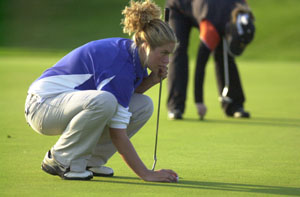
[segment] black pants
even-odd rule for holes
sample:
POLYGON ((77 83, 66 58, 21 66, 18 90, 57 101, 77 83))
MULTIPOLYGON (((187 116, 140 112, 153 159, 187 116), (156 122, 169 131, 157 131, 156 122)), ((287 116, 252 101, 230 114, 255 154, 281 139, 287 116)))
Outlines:
MULTIPOLYGON (((170 18, 169 22, 174 31, 179 41, 179 46, 172 57, 169 65, 168 88, 168 109, 171 111, 176 109, 184 113, 187 90, 188 78, 188 53, 187 55, 190 32, 193 27, 198 27, 194 24, 186 17, 176 10, 172 9, 170 11, 170 18)), ((228 96, 234 101, 231 103, 226 105, 222 104, 222 107, 227 115, 232 115, 236 109, 243 106, 245 99, 236 63, 233 57, 228 56, 229 76, 230 82, 228 96)), ((195 102, 203 102, 203 90, 205 71, 205 67, 211 51, 202 43, 201 43, 198 50, 195 77, 195 87, 194 91, 195 95, 195 102)), ((213 53, 215 65, 216 75, 218 86, 219 96, 221 94, 225 84, 224 79, 223 47, 222 40, 213 53)))

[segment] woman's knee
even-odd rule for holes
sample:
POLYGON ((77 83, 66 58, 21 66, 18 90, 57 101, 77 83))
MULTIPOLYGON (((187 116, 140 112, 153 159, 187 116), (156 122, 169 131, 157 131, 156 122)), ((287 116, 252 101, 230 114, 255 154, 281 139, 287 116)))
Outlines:
POLYGON ((143 103, 144 101, 145 110, 147 113, 149 117, 150 118, 153 113, 154 108, 152 99, 149 97, 145 95, 142 96, 144 96, 144 100, 143 103))
POLYGON ((151 98, 146 95, 140 94, 134 94, 132 98, 130 103, 129 110, 132 113, 132 117, 135 118, 142 118, 149 119, 151 116, 153 112, 153 103, 151 98))
POLYGON ((101 91, 95 96, 90 99, 85 108, 93 110, 96 112, 99 112, 104 113, 111 117, 115 114, 116 110, 117 110, 118 102, 116 98, 112 93, 104 91, 101 91))

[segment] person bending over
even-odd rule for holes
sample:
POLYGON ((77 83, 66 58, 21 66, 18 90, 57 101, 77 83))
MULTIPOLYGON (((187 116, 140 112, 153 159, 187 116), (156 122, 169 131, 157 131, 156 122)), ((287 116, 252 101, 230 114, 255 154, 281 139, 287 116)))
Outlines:
POLYGON ((198 50, 194 86, 194 97, 198 114, 202 119, 206 113, 207 109, 204 100, 204 90, 203 90, 205 71, 205 67, 211 53, 213 53, 220 101, 225 114, 230 117, 242 118, 250 117, 250 113, 243 110, 244 106, 245 98, 235 59, 235 57, 241 55, 245 48, 253 39, 255 30, 253 14, 247 4, 244 0, 172 0, 167 0, 166 5, 170 10, 170 24, 175 32, 178 39, 179 45, 171 59, 169 67, 168 88, 168 107, 170 119, 181 119, 185 110, 185 106, 188 78, 188 58, 187 54, 189 37, 191 29, 195 26, 200 32, 200 45, 198 50), (226 40, 225 53, 228 61, 229 85, 228 92, 225 98, 222 94, 225 85, 223 50, 223 40, 226 40))
POLYGON ((147 169, 141 160, 130 140, 133 135, 139 131, 152 115, 153 109, 152 99, 142 93, 159 82, 161 78, 166 78, 168 71, 169 55, 174 51, 177 42, 175 34, 169 26, 160 19, 161 9, 150 0, 140 2, 131 1, 130 6, 126 6, 122 13, 125 17, 122 21, 124 26, 123 31, 133 36, 133 40, 122 38, 110 38, 92 41, 75 49, 65 56, 52 67, 45 71, 29 88, 25 106, 25 113, 27 121, 34 130, 43 135, 61 135, 56 143, 46 154, 42 163, 42 169, 49 174, 56 175, 68 180, 88 180, 95 176, 112 176, 114 172, 111 168, 103 166, 117 150, 128 166, 142 179, 148 181, 175 182, 177 175, 174 171, 165 169, 154 171, 147 169), (151 70, 151 74, 147 74, 147 68, 151 70))

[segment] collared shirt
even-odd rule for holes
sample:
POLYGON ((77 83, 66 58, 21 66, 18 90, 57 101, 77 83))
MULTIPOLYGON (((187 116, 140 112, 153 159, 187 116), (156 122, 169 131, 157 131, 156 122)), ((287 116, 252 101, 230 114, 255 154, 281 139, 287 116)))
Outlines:
POLYGON ((118 109, 115 115, 108 124, 112 128, 118 128, 122 129, 126 128, 129 123, 131 114, 129 111, 129 103, 135 89, 140 85, 144 78, 148 76, 147 72, 147 68, 143 68, 141 64, 137 48, 134 44, 132 40, 121 38, 109 38, 100 40, 93 41, 75 49, 65 56, 53 66, 45 71, 30 87, 28 93, 36 95, 40 98, 40 102, 50 97, 67 92, 87 90, 100 90, 112 93, 116 98, 118 102, 118 109))
POLYGON ((147 69, 142 67, 139 57, 137 48, 134 45, 132 40, 121 38, 110 38, 93 41, 75 49, 65 56, 52 67, 47 70, 33 83, 29 89, 28 93, 39 95, 43 99, 57 95, 65 92, 77 90, 103 90, 112 93, 117 99, 119 104, 126 108, 129 104, 130 99, 136 87, 142 82, 143 78, 147 76, 147 69))

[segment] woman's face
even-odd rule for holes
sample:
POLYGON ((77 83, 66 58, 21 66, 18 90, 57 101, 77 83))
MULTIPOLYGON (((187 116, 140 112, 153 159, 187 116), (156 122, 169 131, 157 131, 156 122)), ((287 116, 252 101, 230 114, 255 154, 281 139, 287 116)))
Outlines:
POLYGON ((169 63, 170 54, 173 53, 173 52, 175 48, 175 43, 169 43, 167 44, 166 44, 151 50, 148 52, 148 56, 147 61, 146 63, 149 69, 154 72, 157 73, 163 68, 167 67, 167 66, 169 63))

